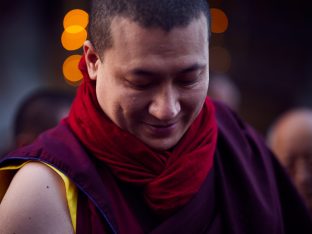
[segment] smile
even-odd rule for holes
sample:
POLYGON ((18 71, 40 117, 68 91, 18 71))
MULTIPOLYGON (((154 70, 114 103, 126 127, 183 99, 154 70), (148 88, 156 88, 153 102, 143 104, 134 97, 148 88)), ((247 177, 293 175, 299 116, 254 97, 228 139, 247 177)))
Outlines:
POLYGON ((167 137, 173 134, 173 133, 177 126, 177 123, 165 124, 153 124, 145 123, 146 127, 147 125, 147 130, 148 130, 150 134, 156 137, 162 138, 163 137, 167 137))

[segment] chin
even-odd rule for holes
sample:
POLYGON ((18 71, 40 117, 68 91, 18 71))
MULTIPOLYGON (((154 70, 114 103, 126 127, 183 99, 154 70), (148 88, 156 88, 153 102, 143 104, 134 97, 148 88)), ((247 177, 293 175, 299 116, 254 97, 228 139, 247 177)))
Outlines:
POLYGON ((157 140, 145 141, 144 143, 154 150, 159 151, 166 151, 172 149, 178 142, 177 140, 171 139, 155 139, 157 140))

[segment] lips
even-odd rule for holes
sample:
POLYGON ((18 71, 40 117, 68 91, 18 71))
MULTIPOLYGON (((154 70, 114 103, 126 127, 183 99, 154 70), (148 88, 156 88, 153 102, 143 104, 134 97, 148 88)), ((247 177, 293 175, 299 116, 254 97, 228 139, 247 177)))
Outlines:
POLYGON ((163 124, 155 124, 145 123, 146 126, 148 131, 151 135, 155 137, 159 137, 161 138, 171 136, 169 135, 173 134, 173 133, 177 126, 177 123, 163 124))
POLYGON ((157 128, 167 128, 172 126, 176 123, 173 123, 169 124, 160 125, 156 124, 149 124, 149 125, 154 127, 157 128))

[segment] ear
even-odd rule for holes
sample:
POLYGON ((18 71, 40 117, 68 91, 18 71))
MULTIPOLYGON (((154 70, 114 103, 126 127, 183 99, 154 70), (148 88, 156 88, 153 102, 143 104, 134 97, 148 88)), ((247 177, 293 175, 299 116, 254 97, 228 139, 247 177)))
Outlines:
POLYGON ((97 79, 97 74, 99 67, 99 65, 101 62, 100 58, 96 52, 94 47, 91 42, 87 40, 84 44, 83 47, 86 63, 90 79, 95 80, 97 79))

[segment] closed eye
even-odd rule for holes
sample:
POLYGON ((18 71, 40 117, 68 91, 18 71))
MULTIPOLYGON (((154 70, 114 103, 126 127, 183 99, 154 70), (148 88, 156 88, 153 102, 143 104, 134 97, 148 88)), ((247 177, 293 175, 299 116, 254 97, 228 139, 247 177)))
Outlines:
POLYGON ((188 87, 190 87, 196 84, 202 80, 203 74, 205 70, 203 69, 199 69, 201 70, 192 70, 180 75, 177 77, 176 78, 176 83, 183 86, 188 87))
POLYGON ((180 85, 185 86, 191 86, 195 84, 200 80, 196 77, 197 78, 187 79, 180 79, 176 82, 180 85))
POLYGON ((153 82, 142 80, 137 80, 125 79, 126 85, 131 88, 133 89, 140 90, 145 90, 151 87, 153 83, 153 82))

